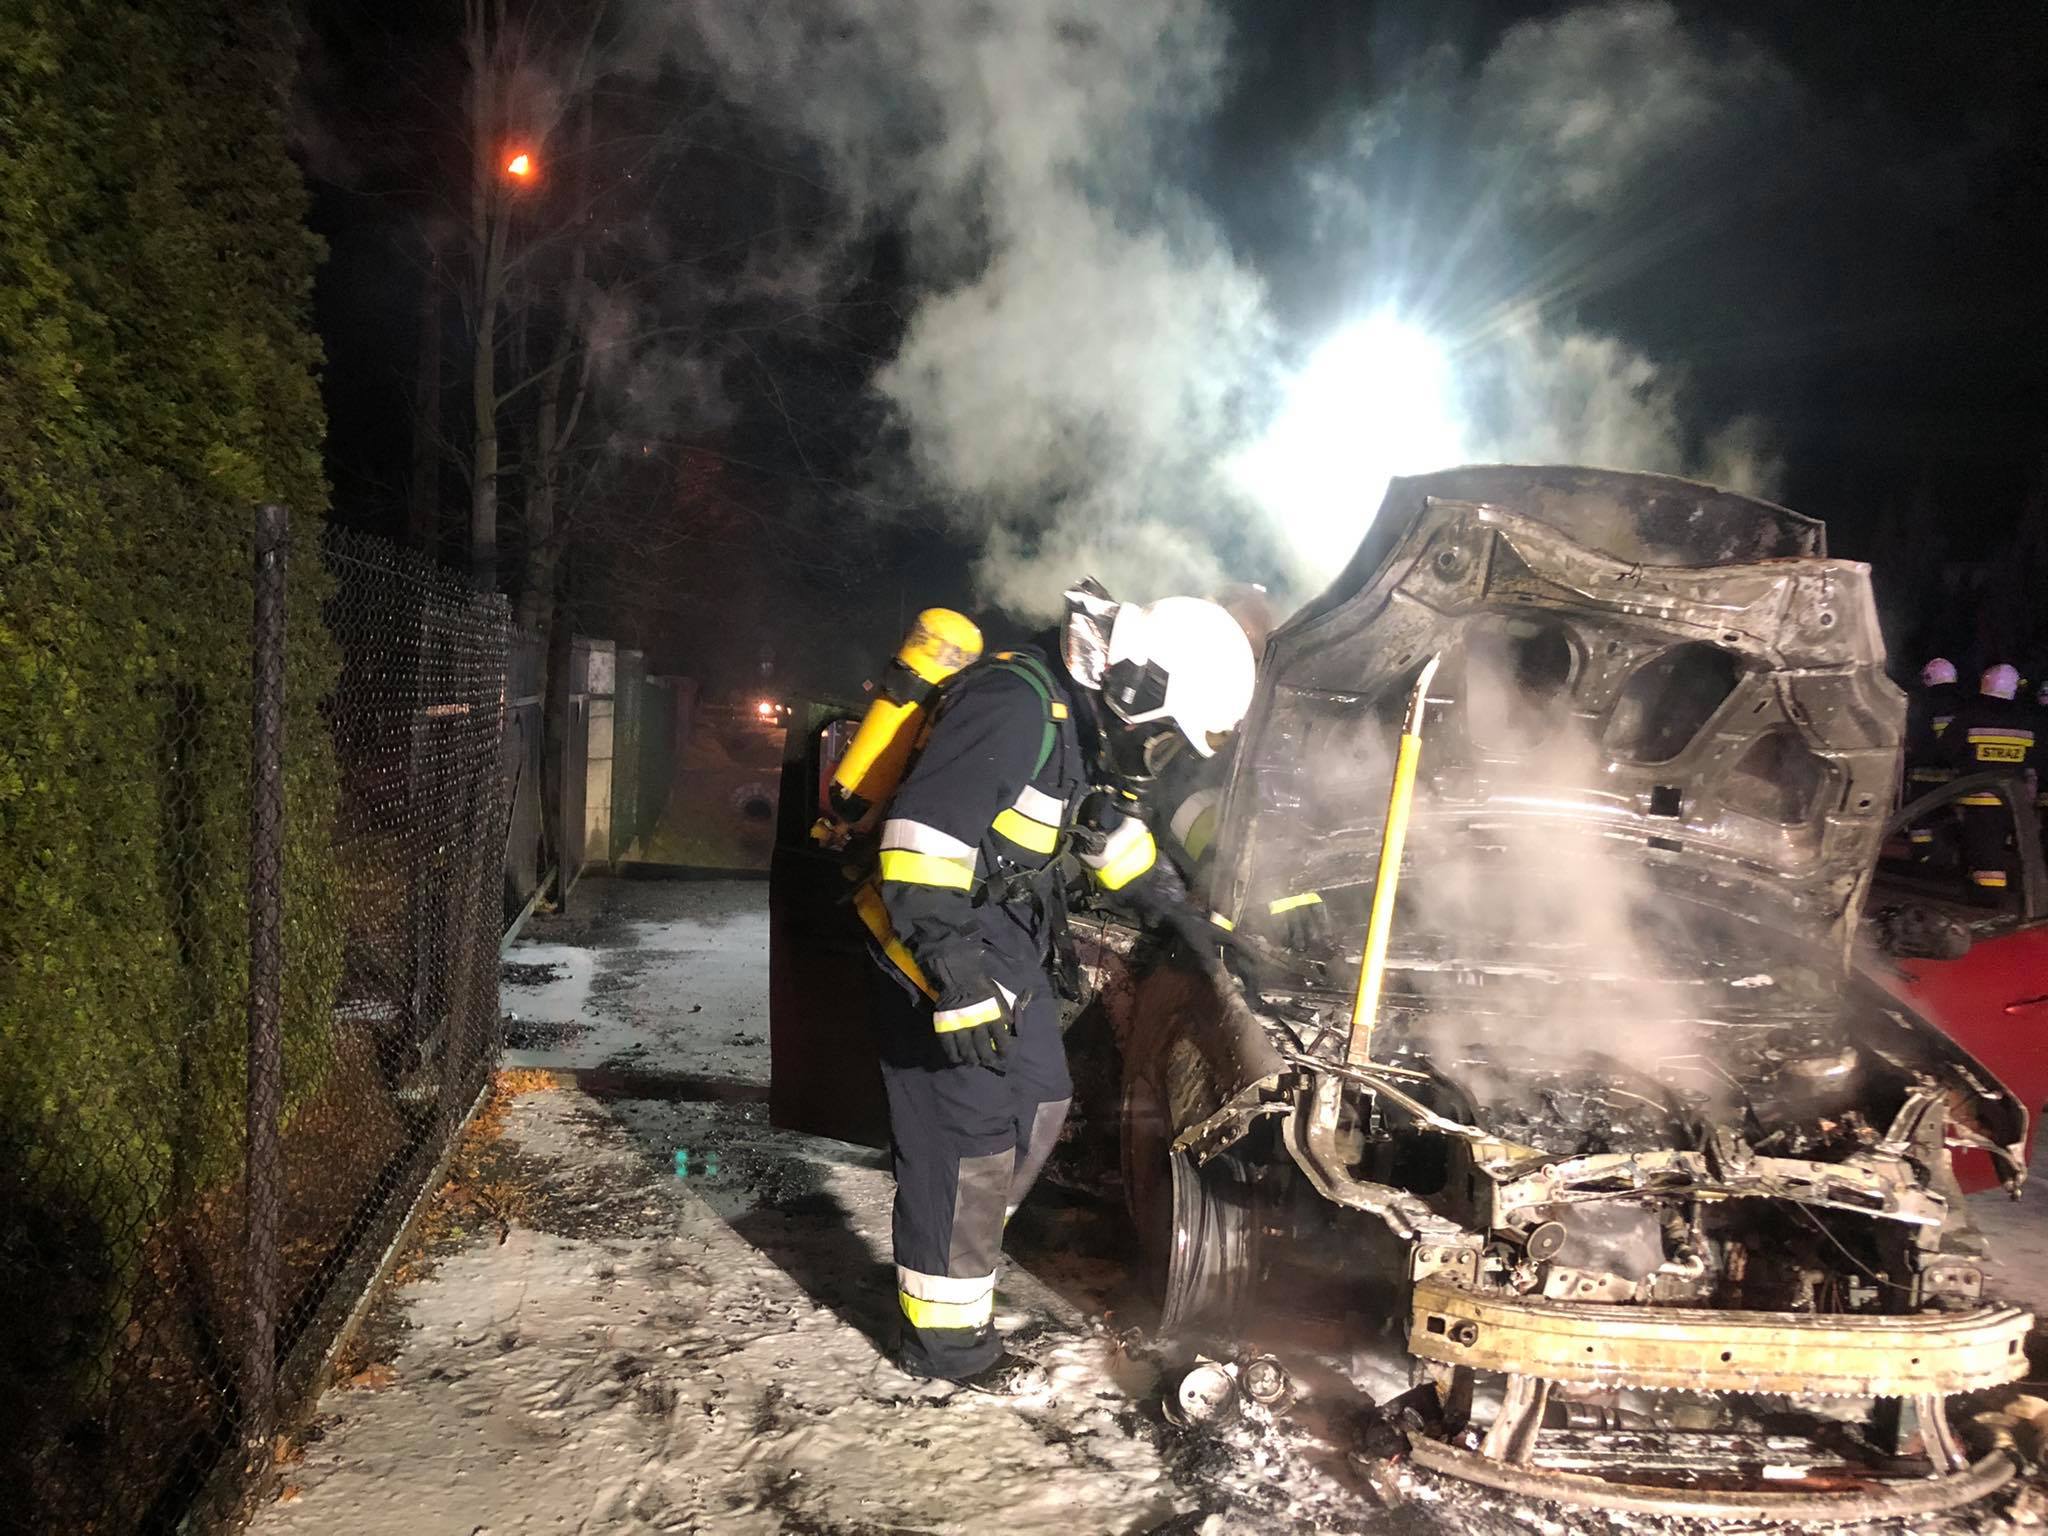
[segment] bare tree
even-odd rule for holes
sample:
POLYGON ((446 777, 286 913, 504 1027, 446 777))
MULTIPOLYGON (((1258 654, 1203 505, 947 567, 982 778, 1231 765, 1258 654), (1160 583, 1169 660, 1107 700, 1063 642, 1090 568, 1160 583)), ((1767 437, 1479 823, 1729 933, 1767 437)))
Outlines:
MULTIPOLYGON (((468 299, 472 318, 470 372, 472 427, 468 469, 470 488, 469 547, 473 577, 480 586, 498 586, 500 557, 501 412, 508 401, 499 384, 500 324, 518 267, 563 237, 563 229, 525 228, 536 180, 545 173, 542 153, 567 104, 582 99, 587 146, 588 101, 595 42, 607 8, 604 0, 537 2, 515 9, 505 0, 465 0, 462 52, 467 72, 466 123, 469 164, 468 232, 471 258, 468 299)), ((521 330, 531 324, 532 316, 520 316, 521 330)))
POLYGON ((504 98, 516 46, 504 0, 465 0, 464 54, 469 67, 468 120, 471 155, 470 218, 474 313, 471 355, 473 418, 469 544, 472 573, 479 587, 494 588, 497 582, 499 439, 497 417, 497 322, 505 285, 505 264, 511 212, 497 156, 505 137, 504 98))
MULTIPOLYGON (((565 461, 577 439, 590 391, 596 353, 588 335, 589 297, 587 293, 590 239, 581 217, 569 233, 567 267, 548 360, 540 371, 530 444, 531 462, 525 500, 525 560, 518 610, 521 625, 544 634, 552 623, 564 545, 556 528, 565 490, 565 461)), ((574 201, 580 211, 586 204, 592 142, 592 106, 587 96, 580 103, 573 173, 580 183, 574 201)))
POLYGON ((417 348, 414 381, 414 407, 412 460, 408 496, 407 541, 414 549, 431 552, 438 544, 440 535, 440 472, 443 460, 442 409, 443 278, 439 247, 428 225, 426 258, 420 275, 417 348))

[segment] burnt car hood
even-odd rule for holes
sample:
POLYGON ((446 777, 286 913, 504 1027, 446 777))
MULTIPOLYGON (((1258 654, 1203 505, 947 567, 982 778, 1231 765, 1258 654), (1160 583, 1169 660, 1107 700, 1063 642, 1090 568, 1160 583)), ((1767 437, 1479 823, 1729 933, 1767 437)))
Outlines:
POLYGON ((1239 750, 1216 888, 1218 908, 1241 921, 1312 889, 1355 923, 1369 894, 1386 808, 1395 720, 1425 660, 1442 656, 1431 696, 1395 940, 1394 968, 1492 971, 1550 984, 1623 971, 1682 987, 1768 985, 1802 963, 1834 981, 1844 968, 1896 785, 1905 699, 1887 677, 1867 566, 1827 557, 1822 526, 1776 505, 1671 477, 1562 467, 1486 466, 1394 480, 1356 558, 1331 587, 1272 636, 1239 750), (1618 909, 1578 935, 1558 917, 1602 904, 1618 909))

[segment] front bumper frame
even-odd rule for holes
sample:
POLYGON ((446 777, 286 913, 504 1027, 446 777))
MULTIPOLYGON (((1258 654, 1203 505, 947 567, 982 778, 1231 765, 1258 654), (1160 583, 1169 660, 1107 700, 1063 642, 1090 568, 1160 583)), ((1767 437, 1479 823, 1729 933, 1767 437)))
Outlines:
POLYGON ((1481 1294, 1440 1272, 1416 1282, 1413 1295, 1409 1351, 1438 1370, 1448 1367, 1465 1402, 1474 1371, 1498 1372, 1506 1378, 1501 1408, 1476 1449, 1421 1438, 1413 1446, 1418 1465, 1470 1481, 1565 1503, 1637 1512, 1722 1519, 1855 1519, 1922 1514, 1971 1502, 2010 1480, 2016 1464, 2003 1450, 1970 1464, 1946 1421, 1948 1396, 2003 1384, 2024 1375, 2031 1314, 2010 1305, 1981 1306, 1967 1312, 1900 1315, 1823 1315, 1604 1304, 1481 1294), (1901 1400, 1909 1406, 1934 1475, 1908 1478, 1876 1470, 1828 1489, 1758 1486, 1735 1488, 1625 1481, 1542 1464, 1539 1446, 1552 1384, 1591 1390, 1690 1391, 1901 1400))
POLYGON ((2005 1384, 2024 1375, 2031 1314, 2010 1305, 1982 1306, 1967 1312, 1902 1315, 1816 1315, 1590 1303, 1479 1294, 1436 1274, 1415 1284, 1409 1338, 1410 1352, 1432 1362, 1592 1387, 1857 1397, 1943 1396, 2005 1384))

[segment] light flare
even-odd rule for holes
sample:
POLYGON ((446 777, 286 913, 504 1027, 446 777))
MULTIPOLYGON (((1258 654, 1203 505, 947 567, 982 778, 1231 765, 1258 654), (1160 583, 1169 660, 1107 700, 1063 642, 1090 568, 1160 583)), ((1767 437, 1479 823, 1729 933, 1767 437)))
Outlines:
POLYGON ((507 174, 515 178, 526 179, 532 175, 534 167, 531 155, 522 151, 512 156, 507 162, 505 168, 507 174))
POLYGON ((1281 408, 1263 437, 1233 458, 1227 467, 1230 478, 1285 530, 1307 575, 1318 582, 1342 569, 1356 549, 1393 476, 1439 470, 1466 461, 1468 435, 1448 354, 1433 336, 1390 311, 1378 311, 1338 331, 1316 350, 1285 390, 1281 408))

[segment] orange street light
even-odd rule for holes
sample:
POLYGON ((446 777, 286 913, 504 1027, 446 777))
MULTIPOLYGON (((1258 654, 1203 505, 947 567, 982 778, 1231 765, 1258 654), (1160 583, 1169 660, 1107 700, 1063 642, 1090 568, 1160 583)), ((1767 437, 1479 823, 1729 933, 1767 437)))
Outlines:
POLYGON ((521 152, 513 156, 505 166, 506 173, 516 178, 524 179, 532 175, 533 163, 529 154, 521 152))

